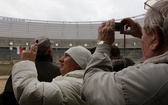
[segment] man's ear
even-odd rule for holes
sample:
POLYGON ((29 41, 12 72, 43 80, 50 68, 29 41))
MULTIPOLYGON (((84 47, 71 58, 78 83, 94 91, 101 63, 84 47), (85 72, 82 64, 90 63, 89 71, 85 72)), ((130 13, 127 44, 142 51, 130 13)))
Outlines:
POLYGON ((153 32, 152 36, 153 34, 152 39, 151 43, 152 41, 151 49, 154 50, 158 49, 162 44, 163 38, 162 39, 163 34, 162 36, 162 32, 158 27, 154 27, 152 30, 153 32))

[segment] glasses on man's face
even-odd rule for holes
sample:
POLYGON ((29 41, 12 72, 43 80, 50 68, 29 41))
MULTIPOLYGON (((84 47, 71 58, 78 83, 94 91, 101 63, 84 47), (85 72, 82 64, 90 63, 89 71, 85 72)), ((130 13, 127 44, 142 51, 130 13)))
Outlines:
MULTIPOLYGON (((155 3, 159 1, 160 0, 147 0, 144 4, 144 9, 146 10, 151 9, 156 11, 161 15, 165 22, 165 20, 166 18, 164 14, 156 9, 152 7, 155 3)), ((158 26, 162 31, 164 34, 163 29, 163 28, 159 26, 158 26)), ((164 26, 164 22, 163 23, 164 26)))
POLYGON ((154 9, 152 6, 158 1, 160 0, 147 0, 144 4, 144 9, 147 10, 151 8, 154 9))
POLYGON ((152 7, 155 3, 159 1, 160 0, 147 0, 144 4, 144 9, 147 10, 151 8, 152 9, 156 11, 158 11, 158 12, 165 20, 165 16, 163 15, 164 14, 152 7))

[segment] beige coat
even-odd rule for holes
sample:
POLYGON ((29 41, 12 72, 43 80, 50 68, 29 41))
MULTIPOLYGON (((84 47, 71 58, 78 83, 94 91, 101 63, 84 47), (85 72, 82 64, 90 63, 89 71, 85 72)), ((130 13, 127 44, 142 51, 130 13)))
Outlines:
POLYGON ((111 61, 109 57, 110 53, 110 46, 103 44, 104 45, 99 45, 96 50, 86 68, 86 73, 84 77, 84 83, 82 91, 82 95, 84 100, 88 102, 89 105, 168 105, 168 51, 163 54, 159 56, 154 57, 145 61, 141 64, 137 64, 137 65, 126 68, 121 71, 117 72, 109 72, 107 71, 112 71, 111 61))

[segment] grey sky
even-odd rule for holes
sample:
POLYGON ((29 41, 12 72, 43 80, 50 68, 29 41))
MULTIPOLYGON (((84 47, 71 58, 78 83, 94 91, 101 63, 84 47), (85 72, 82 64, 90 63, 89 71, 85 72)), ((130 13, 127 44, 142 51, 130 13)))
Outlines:
POLYGON ((107 20, 112 18, 119 19, 126 17, 130 17, 135 16, 142 14, 143 14, 147 11, 144 10, 144 2, 147 0, 0 0, 0 16, 29 19, 41 20, 58 21, 98 21, 107 20))

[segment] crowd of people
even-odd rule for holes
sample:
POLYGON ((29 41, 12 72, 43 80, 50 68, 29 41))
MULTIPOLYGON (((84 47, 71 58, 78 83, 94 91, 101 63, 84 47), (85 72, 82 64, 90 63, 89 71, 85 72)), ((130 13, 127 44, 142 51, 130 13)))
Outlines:
POLYGON ((143 62, 138 63, 136 64, 131 58, 120 55, 120 51, 118 47, 113 45, 115 38, 114 30, 115 28, 115 20, 112 19, 102 23, 98 30, 98 43, 94 50, 90 51, 84 47, 80 46, 76 46, 69 48, 59 60, 61 66, 56 67, 52 63, 52 52, 50 40, 44 36, 36 38, 32 41, 31 46, 26 48, 21 56, 21 61, 17 63, 13 66, 12 73, 6 84, 4 92, 0 96, 0 102, 4 102, 0 105, 13 105, 12 103, 8 104, 7 100, 13 99, 17 104, 15 105, 168 105, 168 93, 167 95, 168 87, 168 45, 168 0, 159 0, 154 5, 150 5, 145 1, 145 5, 149 7, 144 19, 144 25, 142 28, 140 24, 130 18, 125 18, 120 21, 124 26, 129 27, 129 30, 121 30, 120 34, 128 34, 141 39, 143 56, 143 62))

